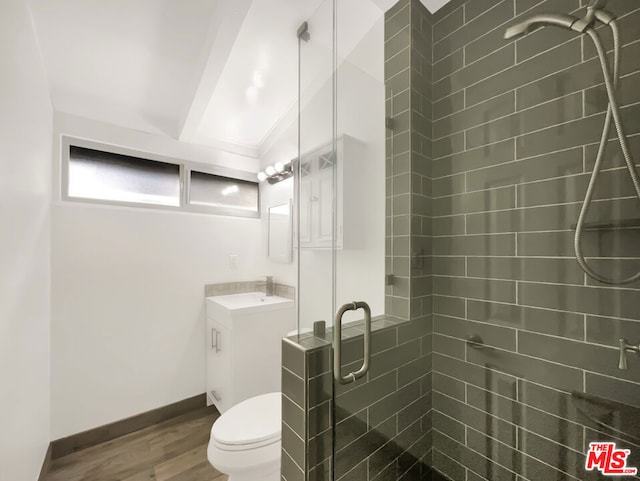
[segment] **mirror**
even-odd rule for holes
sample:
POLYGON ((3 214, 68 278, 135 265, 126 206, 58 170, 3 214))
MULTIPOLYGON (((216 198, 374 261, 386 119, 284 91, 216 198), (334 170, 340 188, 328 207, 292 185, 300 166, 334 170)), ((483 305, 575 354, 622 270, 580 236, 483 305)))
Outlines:
POLYGON ((276 262, 288 263, 292 263, 292 201, 290 200, 285 203, 275 205, 268 208, 268 257, 276 262))

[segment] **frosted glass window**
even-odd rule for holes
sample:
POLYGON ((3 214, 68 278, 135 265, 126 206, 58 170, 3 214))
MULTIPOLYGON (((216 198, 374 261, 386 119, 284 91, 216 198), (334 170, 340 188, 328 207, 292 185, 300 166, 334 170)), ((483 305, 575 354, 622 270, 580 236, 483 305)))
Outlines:
POLYGON ((190 204, 213 207, 238 209, 250 212, 258 212, 258 183, 236 179, 195 171, 191 171, 190 186, 190 204))
POLYGON ((68 188, 68 197, 111 201, 173 206, 180 206, 180 165, 173 164, 106 152, 75 146, 70 146, 68 188))

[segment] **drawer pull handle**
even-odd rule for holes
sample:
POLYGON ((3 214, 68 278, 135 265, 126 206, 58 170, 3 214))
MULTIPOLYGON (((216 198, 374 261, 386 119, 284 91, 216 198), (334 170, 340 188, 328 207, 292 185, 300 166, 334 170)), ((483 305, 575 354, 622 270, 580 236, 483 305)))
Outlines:
POLYGON ((221 351, 221 332, 214 328, 212 328, 211 331, 211 349, 215 349, 216 353, 221 351))

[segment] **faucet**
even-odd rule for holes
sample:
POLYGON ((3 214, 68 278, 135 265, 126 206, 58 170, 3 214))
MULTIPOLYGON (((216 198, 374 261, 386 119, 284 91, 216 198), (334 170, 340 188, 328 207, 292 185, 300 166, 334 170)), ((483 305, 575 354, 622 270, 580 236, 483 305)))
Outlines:
POLYGON ((268 296, 273 296, 274 294, 274 287, 273 276, 265 276, 266 281, 265 290, 265 295, 268 296))
POLYGON ((629 344, 625 338, 620 338, 619 343, 620 355, 618 368, 621 370, 628 370, 628 362, 626 354, 627 351, 634 352, 640 356, 640 343, 636 345, 629 344))

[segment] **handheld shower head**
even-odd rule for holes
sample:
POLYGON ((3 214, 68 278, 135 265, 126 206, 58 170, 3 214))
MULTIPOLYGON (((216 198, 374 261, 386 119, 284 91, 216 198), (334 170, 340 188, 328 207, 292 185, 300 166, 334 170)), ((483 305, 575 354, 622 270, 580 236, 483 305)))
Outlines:
POLYGON ((578 18, 569 15, 559 14, 538 14, 530 17, 517 24, 510 27, 505 31, 504 38, 508 40, 518 38, 527 34, 538 28, 546 26, 556 26, 567 29, 571 29, 578 20, 578 18))

